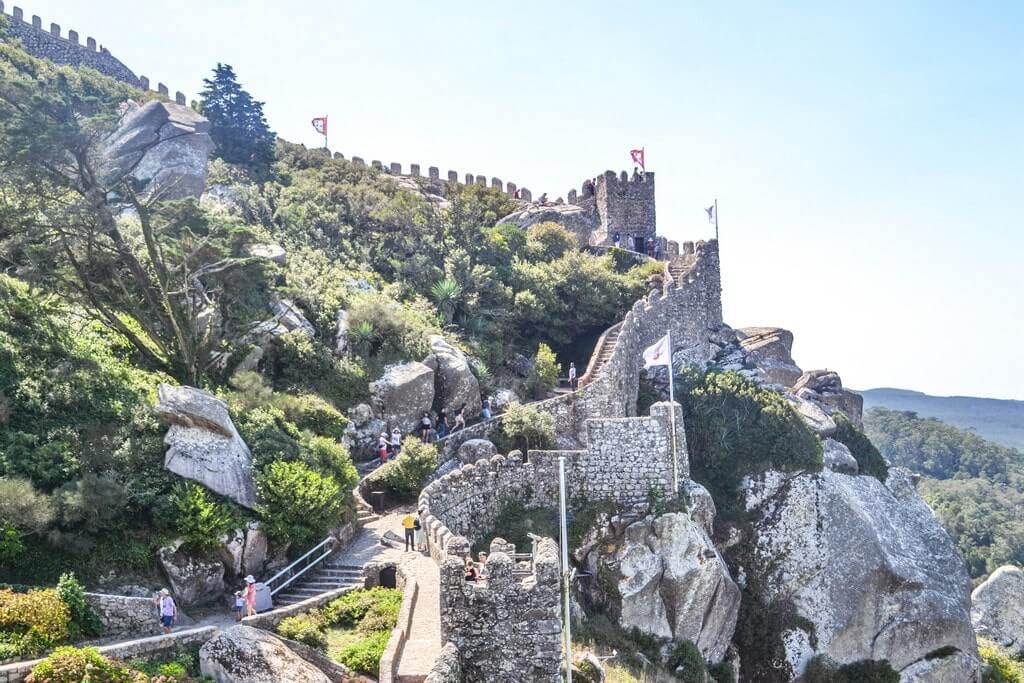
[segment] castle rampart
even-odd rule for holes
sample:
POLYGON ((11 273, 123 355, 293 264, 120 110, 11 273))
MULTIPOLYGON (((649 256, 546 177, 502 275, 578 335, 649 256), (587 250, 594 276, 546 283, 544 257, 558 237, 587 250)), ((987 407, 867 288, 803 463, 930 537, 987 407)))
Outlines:
MULTIPOLYGON (((516 184, 511 182, 505 183, 498 177, 491 177, 489 183, 486 176, 472 173, 465 173, 461 181, 458 171, 448 170, 446 177, 447 183, 463 186, 477 185, 498 190, 514 197, 518 194, 518 198, 527 201, 532 201, 532 194, 529 189, 520 187, 516 184)), ((372 161, 371 166, 391 175, 412 178, 421 179, 433 186, 438 193, 443 193, 444 188, 439 167, 433 166, 428 167, 427 175, 423 176, 421 172, 421 165, 417 163, 409 164, 409 173, 404 173, 402 163, 392 162, 386 166, 379 161, 372 161)), ((360 166, 366 166, 364 159, 353 155, 351 162, 360 166)), ((345 159, 344 154, 335 151, 334 158, 345 159)))
POLYGON ((654 172, 628 174, 625 170, 617 176, 614 171, 609 170, 593 179, 584 180, 580 193, 572 189, 568 194, 568 202, 582 207, 594 213, 599 224, 591 239, 591 245, 613 245, 615 233, 619 233, 621 242, 625 248, 643 252, 643 245, 648 238, 656 238, 655 177, 654 172))
MULTIPOLYGON (((6 15, 5 4, 0 0, 0 14, 7 18, 9 35, 18 40, 26 51, 34 56, 60 64, 78 67, 89 67, 107 76, 143 90, 150 90, 150 80, 144 76, 136 76, 132 71, 92 37, 87 37, 84 45, 80 43, 79 32, 69 29, 66 38, 62 36, 61 25, 50 23, 48 29, 44 29, 42 19, 34 14, 29 22, 25 20, 22 8, 14 6, 10 15, 6 15)), ((166 85, 159 83, 155 92, 170 98, 170 91, 166 85)), ((174 100, 181 105, 186 105, 186 96, 178 91, 174 100)))

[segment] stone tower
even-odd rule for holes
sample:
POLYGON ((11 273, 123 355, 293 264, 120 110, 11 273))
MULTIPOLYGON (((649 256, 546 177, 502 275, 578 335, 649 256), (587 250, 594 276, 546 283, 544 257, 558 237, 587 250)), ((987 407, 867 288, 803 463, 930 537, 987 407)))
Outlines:
POLYGON ((647 238, 656 238, 655 183, 654 173, 635 173, 631 176, 624 170, 618 176, 610 170, 596 178, 596 184, 592 181, 585 182, 580 196, 570 193, 570 202, 589 210, 596 216, 597 225, 591 236, 590 245, 612 246, 615 233, 619 231, 622 248, 643 252, 643 245, 647 238))

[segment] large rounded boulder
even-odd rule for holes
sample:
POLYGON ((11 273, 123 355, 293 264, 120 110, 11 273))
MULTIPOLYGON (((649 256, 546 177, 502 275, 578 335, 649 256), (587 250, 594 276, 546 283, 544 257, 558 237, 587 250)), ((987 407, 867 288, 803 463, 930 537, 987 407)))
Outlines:
POLYGON ((328 676, 293 652, 283 641, 269 632, 239 624, 219 633, 201 647, 199 655, 202 675, 212 678, 216 683, 278 683, 284 681, 291 683, 330 683, 328 676))

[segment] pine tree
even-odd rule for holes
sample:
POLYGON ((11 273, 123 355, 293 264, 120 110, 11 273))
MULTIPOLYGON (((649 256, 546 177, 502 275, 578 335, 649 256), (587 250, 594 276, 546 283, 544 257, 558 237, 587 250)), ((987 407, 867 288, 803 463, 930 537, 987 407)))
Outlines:
POLYGON ((218 63, 212 79, 204 79, 205 88, 202 93, 202 113, 211 121, 211 136, 215 145, 215 154, 227 162, 247 166, 259 175, 265 173, 273 159, 273 149, 276 135, 268 126, 263 111, 263 103, 255 100, 238 82, 233 68, 229 65, 218 63))

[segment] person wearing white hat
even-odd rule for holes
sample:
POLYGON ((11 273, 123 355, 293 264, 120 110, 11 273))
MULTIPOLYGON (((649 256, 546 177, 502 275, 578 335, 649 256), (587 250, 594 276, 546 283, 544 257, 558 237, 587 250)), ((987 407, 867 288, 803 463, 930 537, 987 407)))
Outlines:
POLYGON ((157 598, 158 609, 162 628, 165 634, 170 634, 172 626, 176 618, 176 605, 173 599, 170 595, 167 589, 161 589, 157 598))
POLYGON ((256 585, 255 578, 250 574, 245 577, 246 586, 244 594, 246 609, 246 616, 256 616, 256 585))

